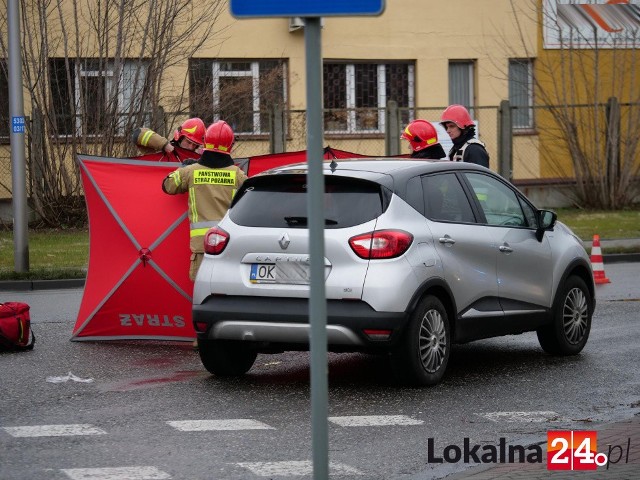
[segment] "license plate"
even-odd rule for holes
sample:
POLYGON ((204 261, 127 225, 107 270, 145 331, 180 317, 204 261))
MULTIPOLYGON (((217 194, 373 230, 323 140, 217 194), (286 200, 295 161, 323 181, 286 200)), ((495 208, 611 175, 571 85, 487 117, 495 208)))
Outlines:
POLYGON ((250 272, 250 283, 275 283, 276 280, 275 275, 275 264, 252 264, 250 272))
POLYGON ((250 283, 279 283, 286 284, 309 285, 309 264, 298 262, 280 262, 275 264, 251 264, 250 279, 250 283))

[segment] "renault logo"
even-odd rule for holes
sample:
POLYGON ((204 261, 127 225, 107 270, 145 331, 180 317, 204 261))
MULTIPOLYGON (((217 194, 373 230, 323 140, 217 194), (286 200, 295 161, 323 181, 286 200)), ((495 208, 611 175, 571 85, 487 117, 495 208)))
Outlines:
POLYGON ((290 240, 288 235, 286 232, 282 234, 279 240, 279 244, 280 246, 283 250, 287 249, 290 243, 290 240))

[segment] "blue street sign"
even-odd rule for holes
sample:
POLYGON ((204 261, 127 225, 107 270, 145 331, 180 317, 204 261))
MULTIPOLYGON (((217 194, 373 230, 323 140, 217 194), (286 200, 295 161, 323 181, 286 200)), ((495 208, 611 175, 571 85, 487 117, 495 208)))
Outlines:
POLYGON ((24 133, 25 131, 25 120, 24 116, 13 116, 12 119, 12 133, 24 133))
POLYGON ((233 16, 242 18, 249 17, 307 17, 340 16, 381 15, 384 9, 384 0, 230 0, 230 9, 233 16))

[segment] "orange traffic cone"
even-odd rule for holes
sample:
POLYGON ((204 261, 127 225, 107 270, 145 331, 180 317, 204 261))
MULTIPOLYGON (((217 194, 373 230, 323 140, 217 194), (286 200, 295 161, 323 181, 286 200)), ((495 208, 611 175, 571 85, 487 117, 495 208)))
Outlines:
POLYGON ((604 269, 602 253, 601 254, 600 240, 599 235, 595 234, 593 238, 592 247, 590 258, 593 270, 594 280, 596 284, 601 284, 610 283, 610 279, 606 277, 604 269))

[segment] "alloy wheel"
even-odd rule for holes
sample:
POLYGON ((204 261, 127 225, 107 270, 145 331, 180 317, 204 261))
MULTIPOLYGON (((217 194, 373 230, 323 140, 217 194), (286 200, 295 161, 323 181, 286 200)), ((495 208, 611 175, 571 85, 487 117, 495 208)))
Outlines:
POLYGON ((431 309, 426 312, 421 322, 419 337, 419 350, 421 362, 424 369, 430 373, 434 373, 438 371, 442 365, 446 355, 447 344, 445 324, 440 313, 436 309, 431 309))
POLYGON ((588 324, 588 305, 586 297, 583 291, 578 288, 573 288, 568 293, 565 298, 563 309, 563 327, 566 338, 569 343, 575 345, 581 342, 587 330, 588 324))

